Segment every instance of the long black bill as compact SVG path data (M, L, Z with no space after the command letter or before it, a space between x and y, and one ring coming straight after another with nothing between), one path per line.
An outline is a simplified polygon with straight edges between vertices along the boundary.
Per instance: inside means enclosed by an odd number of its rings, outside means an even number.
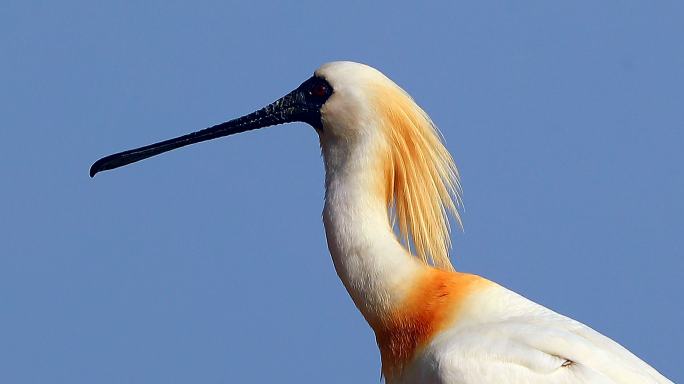
M94 176L99 172L120 167L175 149L192 144L260 128L296 121L306 122L316 127L320 124L320 114L319 110L321 103L311 99L311 95L308 91L312 83L319 81L316 77L312 77L295 90L271 104L259 110L245 116L192 133L157 143L107 156L96 161L90 168L90 177Z

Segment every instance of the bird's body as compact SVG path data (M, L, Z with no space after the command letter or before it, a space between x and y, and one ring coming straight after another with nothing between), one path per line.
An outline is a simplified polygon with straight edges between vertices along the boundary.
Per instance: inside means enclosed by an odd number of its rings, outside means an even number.
M274 124L302 120L314 126L319 134L326 172L326 190L323 217L328 245L337 273L355 304L374 331L381 355L383 374L388 384L647 383L670 383L662 375L615 342L582 324L558 314L479 276L454 271L448 258L449 238L447 212L451 211L460 223L456 207L460 200L460 186L455 166L430 119L401 88L375 69L358 63L334 62L323 66L296 90L260 111L200 132L103 158L91 167L91 175L191 143Z
M478 383L550 383L671 383L666 378L618 344L584 325L532 302L509 290L479 277L468 276L476 281L476 288L455 300L457 309L450 313L451 321L435 334L416 354L413 359L396 378L389 378L388 383L461 383L465 384ZM463 278L449 273L451 279L458 280Z

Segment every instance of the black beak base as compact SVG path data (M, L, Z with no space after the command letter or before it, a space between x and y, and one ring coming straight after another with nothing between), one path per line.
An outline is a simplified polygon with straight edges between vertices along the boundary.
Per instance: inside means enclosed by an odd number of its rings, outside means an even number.
M311 90L312 83L327 82L314 76L305 82L292 92L263 108L242 117L182 136L138 148L121 152L104 157L98 160L91 166L89 174L92 178L99 172L120 167L169 151L192 144L260 128L286 123L299 121L308 123L319 130L321 125L320 108L325 101L316 95L312 95Z

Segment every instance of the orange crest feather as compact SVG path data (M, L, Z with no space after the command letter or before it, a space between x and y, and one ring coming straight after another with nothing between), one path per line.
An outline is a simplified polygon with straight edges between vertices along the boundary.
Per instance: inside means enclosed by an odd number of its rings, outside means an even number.
M417 256L426 263L447 270L454 270L448 254L451 243L448 213L452 213L460 226L461 220L457 207L461 205L461 188L457 169L450 154L443 144L439 132L428 116L403 89L392 83L378 85L375 90L377 112L382 118L381 128L386 135L388 146L384 167L386 195L388 207L393 210L393 222L397 223L400 237L410 252L413 243Z

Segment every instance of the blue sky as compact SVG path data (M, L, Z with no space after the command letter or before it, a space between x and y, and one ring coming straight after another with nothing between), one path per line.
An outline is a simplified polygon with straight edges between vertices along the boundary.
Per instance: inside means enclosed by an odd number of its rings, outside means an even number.
M0 174L3 178L0 231L0 381L9 383L372 382L380 379L379 356L372 334L337 279L326 248L322 224L323 170L315 132L301 123L248 133L187 148L89 179L88 168L98 157L206 127L251 111L292 90L323 62L341 59L361 61L379 68L413 95L439 125L460 168L465 192L464 232L454 234L453 260L458 269L483 275L614 338L675 381L684 381L681 362L684 281L684 171L684 51L682 47L684 6L679 2L452 2L418 8L411 2L186 2L169 1L92 3L4 0L0 6Z

